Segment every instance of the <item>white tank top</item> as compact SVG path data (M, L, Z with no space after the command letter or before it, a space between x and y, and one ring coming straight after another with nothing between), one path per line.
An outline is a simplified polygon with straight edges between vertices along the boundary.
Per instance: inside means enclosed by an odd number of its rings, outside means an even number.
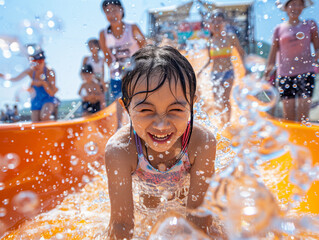
M111 31L110 27L104 30L104 31L106 46L110 51L112 55L113 62L118 62L119 64L124 66L125 64L136 51L140 48L137 42L134 38L133 35L132 24L124 23L125 25L125 29L123 34L121 38L119 39L115 37L114 36ZM111 71L111 77L112 75L112 69L110 69Z
M87 59L87 60L86 64L91 65L93 69L93 71L96 77L101 78L103 74L103 70L104 60L102 57L98 57L98 62L95 62L92 56L89 56Z

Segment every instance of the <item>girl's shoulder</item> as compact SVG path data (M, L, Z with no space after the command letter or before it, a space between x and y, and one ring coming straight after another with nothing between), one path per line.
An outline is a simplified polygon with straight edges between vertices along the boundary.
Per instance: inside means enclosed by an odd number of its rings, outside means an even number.
M194 122L192 134L189 145L189 150L195 150L200 146L210 145L211 146L216 146L216 140L214 135L212 131L208 128L202 125L195 122Z
M121 160L130 161L131 159L135 159L136 153L136 148L134 138L130 135L132 134L129 125L125 125L116 132L108 141L105 148L105 155L111 158L115 158Z

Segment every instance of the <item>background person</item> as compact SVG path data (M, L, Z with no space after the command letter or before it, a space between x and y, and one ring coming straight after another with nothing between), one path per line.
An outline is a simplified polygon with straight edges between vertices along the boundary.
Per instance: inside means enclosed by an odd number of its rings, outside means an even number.
M105 83L104 72L104 65L105 61L103 57L99 56L100 48L99 42L98 39L93 38L88 40L87 44L91 54L90 56L85 56L82 62L82 66L86 65L90 65L93 69L94 75L96 80L97 80L101 87L102 92L107 96L108 88L107 84ZM100 103L102 108L106 107L105 101L104 101Z
M236 34L227 32L226 29L226 17L223 11L217 9L213 11L211 21L208 21L211 38L208 41L208 45L207 49L209 58L207 63L198 74L198 77L206 67L212 64L210 71L210 78L213 89L213 93L216 110L221 113L222 126L229 122L231 117L231 111L230 96L235 77L233 64L231 58L233 55L233 49L236 48L243 63L245 53L239 42Z
M93 69L91 65L84 65L81 69L81 73L80 73L83 80L83 82L80 87L79 92L78 92L81 97L82 101L82 106L83 116L86 116L93 113L97 112L101 110L101 102L104 101L104 95L99 84L94 81L94 74Z
M28 76L32 79L31 86L33 90L34 94L31 98L31 118L32 122L45 121L50 120L51 115L54 115L58 102L54 96L58 90L55 84L55 74L54 70L46 66L44 51L41 49L36 49L35 53L29 56L30 64L31 66L20 74L18 76L7 79L7 80L16 81L20 80L27 76ZM4 74L0 74L0 77L4 78Z
M315 82L315 75L314 62L319 60L319 47L318 28L316 23L312 20L300 20L300 16L304 8L308 6L310 2L306 0L285 0L276 2L280 4L280 9L287 12L288 20L276 26L274 31L271 49L268 59L267 67L264 73L265 78L269 79L272 71L277 64L277 84L280 96L283 103L283 117L288 120L299 121L308 119L311 106L311 100L313 93ZM312 43L315 51L314 57L312 56L311 49Z
M100 46L104 54L105 60L110 69L110 78L111 76L110 85L111 97L113 101L118 99L121 95L121 80L122 70L130 60L130 58L137 50L146 45L145 38L141 31L136 24L130 24L123 21L124 15L124 10L120 0L104 0L102 3L102 9L110 25L105 29L100 32L100 39L99 37ZM118 128L122 127L122 117L123 111L119 103L117 101L117 110Z

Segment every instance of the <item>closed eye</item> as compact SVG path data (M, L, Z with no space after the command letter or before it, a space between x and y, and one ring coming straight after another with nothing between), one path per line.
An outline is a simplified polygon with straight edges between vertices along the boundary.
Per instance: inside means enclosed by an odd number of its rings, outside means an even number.
M138 111L142 112L152 112L152 110L150 109L142 109Z
M183 112L183 110L181 109L175 108L177 109L172 109L169 111L178 112Z

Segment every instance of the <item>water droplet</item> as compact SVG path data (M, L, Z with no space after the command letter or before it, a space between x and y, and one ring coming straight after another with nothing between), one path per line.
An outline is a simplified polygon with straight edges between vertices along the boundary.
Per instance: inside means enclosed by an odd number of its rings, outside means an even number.
M18 212L26 214L31 214L35 212L38 209L40 201L39 200L38 195L31 191L23 191L19 193L13 198L13 204L16 208Z
M315 133L316 137L319 137L319 131L318 131L316 132Z
M4 208L0 208L0 217L5 217L7 212L8 211Z
M98 150L98 148L97 144L92 141L88 142L87 144L85 144L84 148L85 152L89 155L93 155L97 154Z
M262 42L258 42L257 45L258 48L262 48L263 47L263 43Z
M117 169L116 171L115 169L114 174L117 175L118 173Z
M224 36L226 36L226 32L225 31L221 31L221 35Z
M5 184L2 182L0 182L0 191L4 189L5 188Z
M3 166L8 168L9 169L14 169L18 166L20 162L20 158L17 154L13 153L9 153L5 155L2 160L3 162Z
M70 161L73 166L77 165L79 161L79 160L76 156L72 155Z
M305 36L306 35L302 32L298 32L296 35L297 39L302 40Z

